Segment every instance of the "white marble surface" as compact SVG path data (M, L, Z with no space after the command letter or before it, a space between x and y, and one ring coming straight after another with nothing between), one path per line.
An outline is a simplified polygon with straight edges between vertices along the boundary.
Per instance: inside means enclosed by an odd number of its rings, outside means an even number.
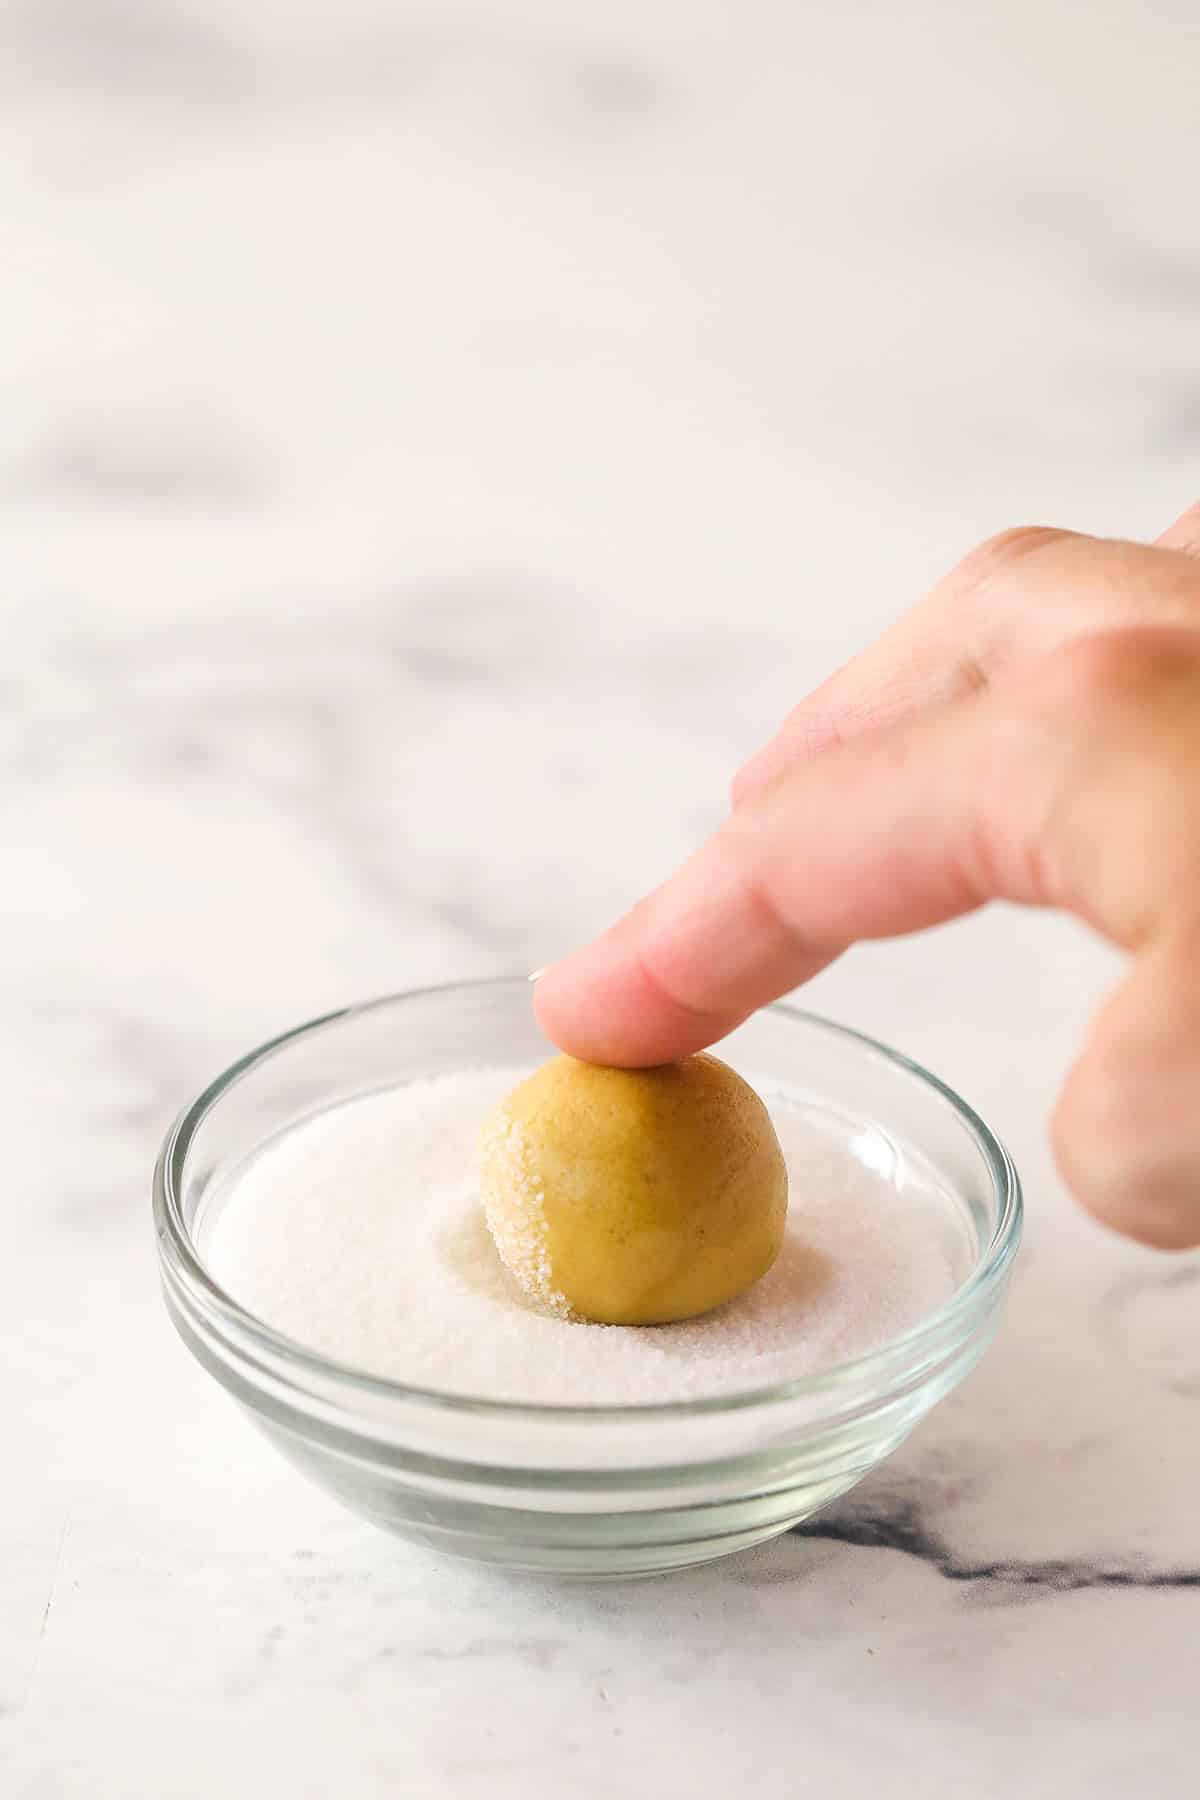
M559 1589L432 1561L340 1514L273 1457L172 1337L157 1296L147 1191L153 1152L173 1111L252 1042L332 1004L413 983L540 964L653 882L722 811L727 774L796 696L985 531L1034 518L1133 533L1153 531L1200 490L1200 234L1194 202L1198 30L1190 2L806 8L758 0L478 3L11 0L0 9L0 482L4 618L0 1036L8 1157L0 1279L0 1791L26 1800L223 1794L489 1796L943 1795L1173 1799L1194 1792L1195 1642L1200 1620L1200 1265L1128 1249L1080 1219L1054 1178L1043 1135L1054 1089L1112 959L1064 922L1003 912L849 958L812 989L812 1002L897 1042L957 1081L1007 1136L1027 1178L1031 1227L1004 1334L981 1370L878 1476L804 1534L701 1573L636 1587Z

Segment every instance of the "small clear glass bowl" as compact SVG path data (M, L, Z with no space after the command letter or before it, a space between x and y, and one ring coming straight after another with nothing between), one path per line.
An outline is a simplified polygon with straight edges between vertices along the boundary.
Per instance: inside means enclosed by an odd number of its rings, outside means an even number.
M757 1390L663 1405L557 1406L501 1402L412 1387L333 1362L275 1331L239 1306L207 1272L202 1246L232 1175L267 1141L333 1103L438 1073L536 1063L548 1053L533 1021L525 980L500 980L407 993L348 1009L302 1026L244 1057L202 1093L168 1133L155 1173L154 1206L163 1288L171 1317L189 1349L291 1461L354 1511L423 1545L509 1569L589 1577L645 1575L721 1557L787 1530L836 1498L884 1459L975 1363L994 1328L1022 1230L1019 1180L1006 1150L979 1117L942 1082L902 1056L859 1034L785 1005L763 1010L724 1042L720 1054L743 1071L805 1097L853 1156L867 1155L901 1187L919 1170L923 1193L932 1177L945 1203L947 1244L956 1243L964 1277L950 1299L903 1336L851 1361Z

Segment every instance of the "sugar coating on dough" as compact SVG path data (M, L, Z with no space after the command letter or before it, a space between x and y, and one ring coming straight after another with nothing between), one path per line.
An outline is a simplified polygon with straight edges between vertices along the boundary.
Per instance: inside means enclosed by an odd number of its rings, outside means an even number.
M491 1112L479 1134L477 1168L488 1225L501 1258L524 1291L546 1312L563 1320L574 1316L565 1295L554 1286L545 1208L545 1193L537 1178L529 1142L506 1102Z

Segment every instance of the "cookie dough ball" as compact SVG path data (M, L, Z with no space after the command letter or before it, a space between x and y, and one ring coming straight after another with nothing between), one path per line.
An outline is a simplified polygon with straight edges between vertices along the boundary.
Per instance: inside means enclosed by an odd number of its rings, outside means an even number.
M787 1205L787 1168L767 1109L751 1087L717 1058L699 1053L678 1064L635 1071L594 1066L560 1055L518 1086L485 1122L480 1149L481 1185L487 1221L500 1255L527 1294L558 1315L614 1324L661 1324L704 1313L737 1295L771 1268L782 1243Z

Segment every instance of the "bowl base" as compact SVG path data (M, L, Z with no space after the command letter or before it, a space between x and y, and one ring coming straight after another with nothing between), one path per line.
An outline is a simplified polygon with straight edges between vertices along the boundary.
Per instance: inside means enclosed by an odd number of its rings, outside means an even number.
M472 1547L460 1542L451 1546L392 1523L383 1527L393 1535L455 1561L490 1567L502 1573L584 1584L647 1580L676 1574L736 1555L784 1534L810 1514L806 1512L792 1519L738 1532L676 1543L575 1550L545 1548L532 1553L512 1550L483 1539Z
M511 1573L588 1581L650 1577L706 1564L768 1541L819 1512L850 1489L907 1435L907 1426L876 1447L872 1456L835 1476L790 1482L764 1492L670 1507L605 1506L557 1511L530 1504L517 1506L445 1493L433 1497L400 1468L359 1461L318 1446L246 1407L247 1416L289 1460L338 1501L369 1522L426 1550Z

